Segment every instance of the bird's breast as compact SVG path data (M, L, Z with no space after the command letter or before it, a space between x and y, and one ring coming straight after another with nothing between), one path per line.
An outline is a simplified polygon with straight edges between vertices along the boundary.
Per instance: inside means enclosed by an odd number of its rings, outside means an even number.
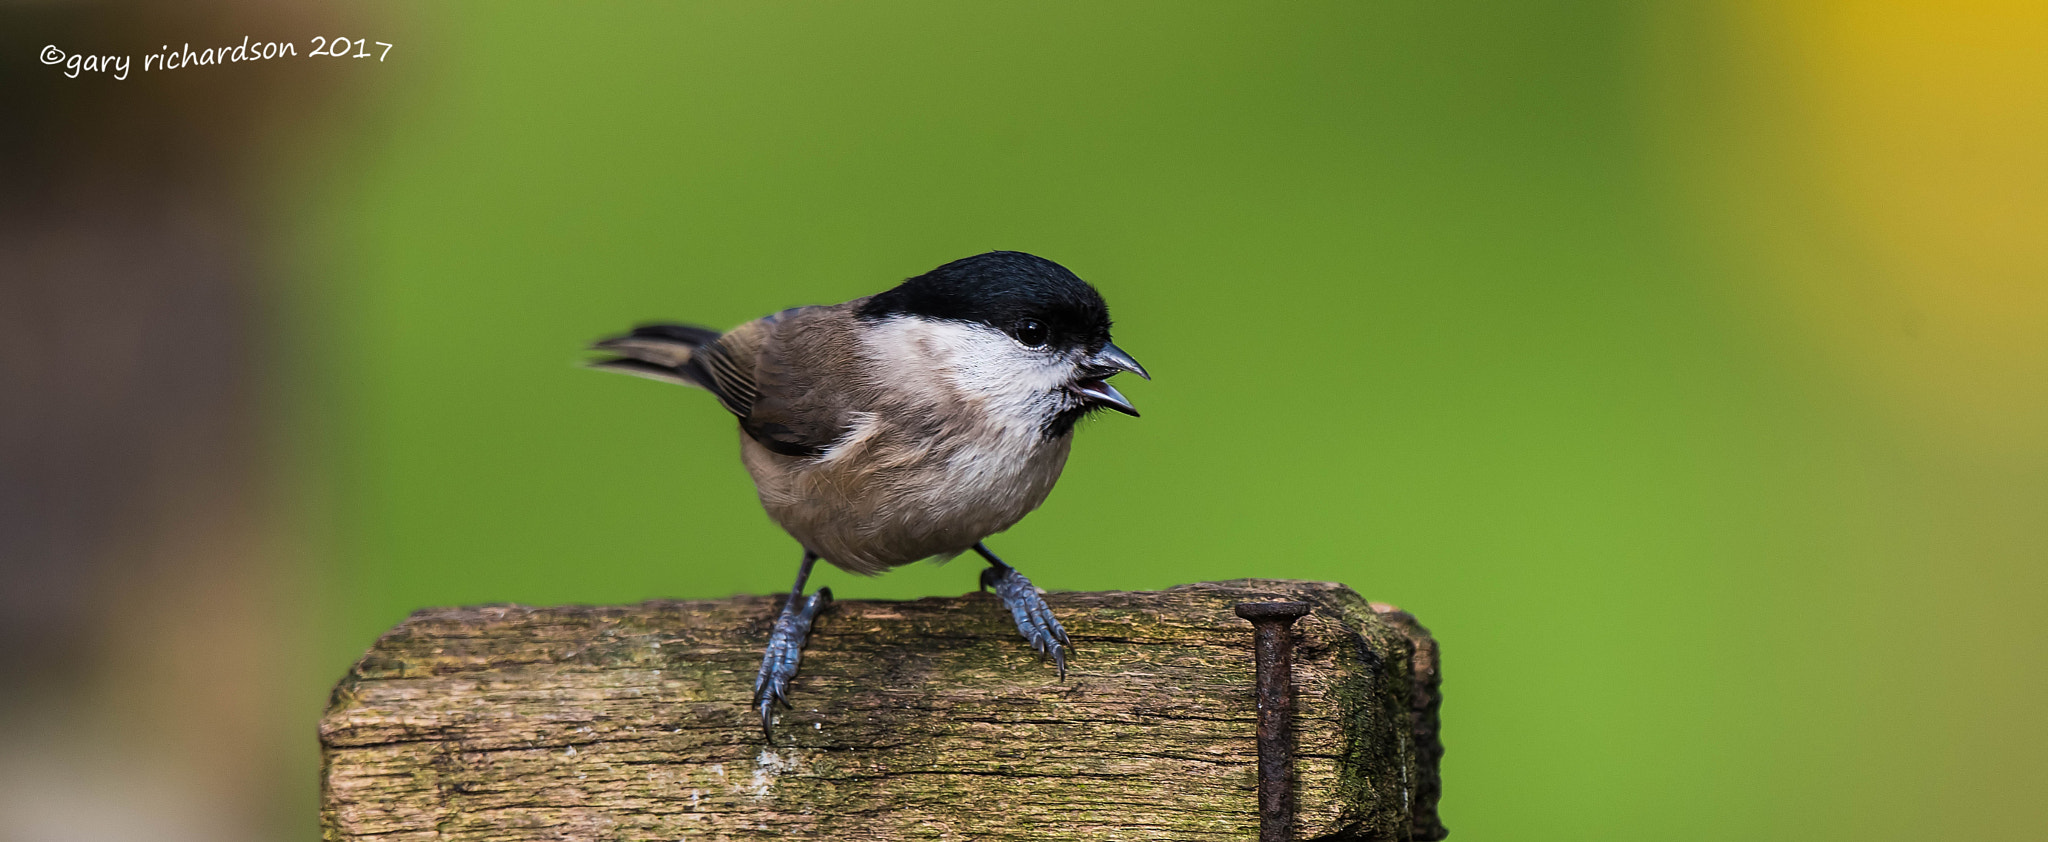
M769 515L806 546L842 568L870 574L927 557L956 555L989 535L1005 530L1043 503L1058 479L1070 451L1071 437L1046 438L1029 432L1019 435L1002 425L933 425L930 419L865 413L820 457L808 459L780 456L742 435L743 456Z

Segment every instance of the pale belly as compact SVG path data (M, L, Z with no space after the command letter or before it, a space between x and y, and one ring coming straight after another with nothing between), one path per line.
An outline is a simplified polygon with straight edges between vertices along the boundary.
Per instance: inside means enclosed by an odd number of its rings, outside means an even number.
M1013 525L1044 502L1060 474L1070 451L1071 437L973 446L954 442L919 451L882 447L874 441L816 460L778 456L741 434L743 458L769 516L806 547L842 569L873 575L891 567L931 557L950 557ZM903 454L895 459L874 458L885 451Z

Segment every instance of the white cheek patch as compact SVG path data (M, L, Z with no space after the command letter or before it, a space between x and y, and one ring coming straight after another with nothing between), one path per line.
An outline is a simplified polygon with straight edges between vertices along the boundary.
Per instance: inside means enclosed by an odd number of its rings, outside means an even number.
M1071 380L1078 362L1068 353L1049 353L1025 348L1008 335L985 325L901 316L884 319L863 335L864 349L877 371L892 388L926 392L931 401L963 400L982 405L992 422L1036 428L1068 402L1063 389Z

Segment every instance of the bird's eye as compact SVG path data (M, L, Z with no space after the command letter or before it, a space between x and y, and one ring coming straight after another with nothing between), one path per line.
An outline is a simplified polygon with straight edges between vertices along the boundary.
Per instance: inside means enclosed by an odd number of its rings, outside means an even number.
M1049 339L1049 329L1039 321L1031 319L1026 319L1019 322L1015 327L1014 334L1017 340L1026 346L1036 348L1045 346Z

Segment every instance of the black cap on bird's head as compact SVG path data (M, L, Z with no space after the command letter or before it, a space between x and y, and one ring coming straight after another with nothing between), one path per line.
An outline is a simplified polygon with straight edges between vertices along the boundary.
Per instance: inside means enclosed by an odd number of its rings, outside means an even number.
M1027 345L1085 349L1092 353L1109 342L1110 319L1106 303L1092 286L1055 262L1021 252L995 251L950 262L870 298L859 314L868 319L900 315L985 324L1018 338Z
M1106 303L1093 287L1056 262L1021 252L994 251L950 262L870 298L859 310L859 316L868 320L907 316L982 324L1001 331L1027 347L1081 351L1085 359L1070 390L1088 404L1137 415L1129 401L1103 380L1118 371L1129 371L1149 380L1148 372L1110 340L1111 321Z

